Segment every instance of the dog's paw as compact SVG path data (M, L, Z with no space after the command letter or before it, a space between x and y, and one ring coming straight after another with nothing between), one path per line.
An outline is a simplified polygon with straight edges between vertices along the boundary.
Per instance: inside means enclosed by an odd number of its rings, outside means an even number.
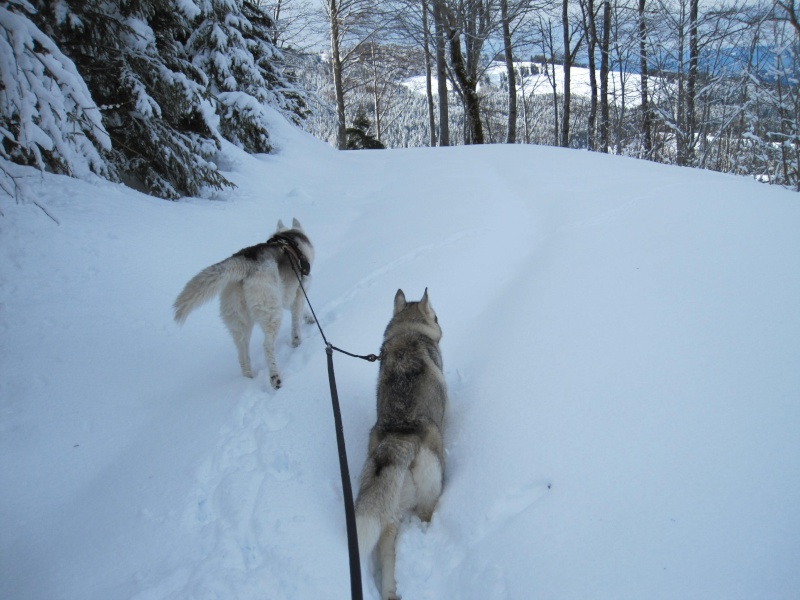
M282 383L281 379L279 375L271 375L270 380L271 384L274 389L278 389L281 387Z
M306 324L310 325L315 323L315 319L313 315L310 313L305 313L303 317Z
M294 336L291 342L291 346L295 348L299 346L301 342L301 338L298 336Z
M242 375L248 378L254 378L255 375L251 369L242 369Z

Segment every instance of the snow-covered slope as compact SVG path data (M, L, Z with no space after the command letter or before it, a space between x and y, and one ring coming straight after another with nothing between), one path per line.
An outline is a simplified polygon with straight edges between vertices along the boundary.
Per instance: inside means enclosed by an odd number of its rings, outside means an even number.
M0 598L14 600L304 599L349 597L346 538L323 343L312 325L299 349L290 349L286 322L277 352L285 387L275 393L265 372L258 333L252 340L257 379L243 379L215 303L196 312L181 329L172 321L171 304L187 280L203 267L267 238L278 219L299 218L318 246L310 297L332 343L358 353L377 352L398 286L415 299L428 287L445 334L442 343L450 395L446 439L448 463L446 489L430 526L408 522L398 544L398 591L405 599L796 599L800 594L800 203L796 194L740 178L555 148L496 146L339 153L274 119L278 155L253 157L227 147L219 165L240 187L212 200L159 201L115 185L31 174L29 188L61 225L33 205L3 202L0 232ZM358 478L374 413L375 365L338 355L335 362L353 480ZM374 583L365 572L365 598L378 598Z
M553 91L551 80L555 82L559 93L563 93L564 71L563 65L547 65L539 63L534 65L537 71L531 75L531 62L515 62L516 68L522 75L518 76L517 91L519 95L552 95ZM610 102L617 105L638 106L641 101L640 79L635 73L612 71L609 74L609 86ZM590 73L588 67L572 66L571 71L571 81L570 88L573 96L589 98L591 94ZM487 83L496 88L507 88L507 68L504 63L494 62L484 72L479 90ZM403 84L414 93L426 95L426 79L424 75L407 78ZM664 86L662 79L654 76L651 80ZM659 95L660 90L657 84L651 92ZM436 89L437 81L434 77L431 88Z

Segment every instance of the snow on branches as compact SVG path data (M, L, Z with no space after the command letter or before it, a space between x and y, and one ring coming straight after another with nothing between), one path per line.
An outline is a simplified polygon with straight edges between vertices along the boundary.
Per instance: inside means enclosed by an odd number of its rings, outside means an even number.
M91 173L120 181L164 198L198 195L234 185L217 170L214 160L224 138L251 152L270 152L268 105L298 123L308 112L302 94L282 72L282 57L269 38L275 24L259 5L249 0L140 0L134 3L115 3L102 0L6 0L0 8L0 159L83 178ZM0 183L0 190L13 185L12 179Z
M46 35L24 14L13 10L33 11L33 7L23 0L15 0L0 8L0 156L8 160L78 177L85 177L91 172L108 177L112 170L106 157L111 148L111 141L102 121L102 117L85 82L71 59L62 53L53 41Z

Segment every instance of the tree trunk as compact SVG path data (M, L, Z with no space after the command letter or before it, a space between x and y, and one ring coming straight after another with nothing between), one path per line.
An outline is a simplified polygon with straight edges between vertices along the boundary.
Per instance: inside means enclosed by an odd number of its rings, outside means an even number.
M675 163L680 166L686 165L687 148L686 109L685 61L684 63L686 37L685 24L686 26L685 4L681 2L679 19L677 48L678 58L677 81L677 95L675 125L676 151L676 156Z
M526 97L525 85L523 79L522 92L522 106L523 114L524 136L524 143L529 145L530 141L529 123L528 106L528 101Z
M381 86L379 76L379 58L377 55L374 37L370 42L372 77L372 86L374 114L375 137L378 142L381 142L382 132L382 108L381 103L382 99L381 92Z
M510 29L510 20L508 14L508 0L500 0L505 59L508 76L508 123L506 143L512 144L516 142L517 118L517 102L516 75L514 67L512 45Z
M548 34L550 45L552 72L552 78L550 78L548 71L548 80L550 81L553 92L554 122L554 145L558 147L560 138L559 113L557 90L557 83L555 65L555 47L553 38L552 23L548 22ZM545 68L547 69L547 63L544 64Z
M279 22L282 5L282 1L278 0L275 5L272 11L272 15L274 22L274 27L272 31L272 36L271 40L274 46L279 46L279 33L278 22Z
M588 54L591 98L590 96L590 109L588 119L588 150L596 150L596 127L598 103L598 95L595 60L595 50L598 41L596 23L596 17L594 7L594 0L587 0L588 24Z
M638 7L639 25L640 61L641 81L641 110L642 114L643 158L650 159L652 152L652 118L649 106L648 87L648 74L647 51L646 45L647 41L647 32L645 18L645 4L646 0L639 0Z
M435 35L437 78L437 88L439 103L439 131L438 140L439 146L449 146L449 107L448 102L446 52L444 25L444 9L443 4L444 0L433 0L433 5L434 9L433 13L435 28Z
M340 36L339 27L339 19L338 8L336 0L330 0L328 5L331 33L331 58L336 102L337 124L337 148L343 151L346 147L346 130L344 93L342 79L342 65L340 55L339 40Z
M690 0L689 31L689 69L687 83L686 97L687 101L686 114L686 134L688 138L688 145L687 160L693 156L696 143L697 122L696 115L696 92L698 77L699 47L698 42L698 0Z
M572 55L570 47L569 22L568 15L568 0L562 0L562 21L564 41L564 80L563 107L561 125L561 135L560 146L569 148L570 126L571 90L571 73Z
M466 122L469 129L469 138L465 143L484 144L484 137L482 123L480 115L480 105L477 90L477 82L469 75L461 48L460 31L454 26L452 17L448 15L448 41L450 49L451 66L463 94Z
M422 0L422 13L423 41L425 61L426 87L426 94L429 120L430 140L430 146L435 148L437 141L437 137L432 86L432 72L431 65L432 59L429 42L428 21L427 17L428 11L428 0Z
M603 31L602 40L600 44L601 56L600 83L600 150L606 154L609 150L609 132L610 122L608 91L609 67L609 55L611 20L611 5L610 0L605 0L603 11Z

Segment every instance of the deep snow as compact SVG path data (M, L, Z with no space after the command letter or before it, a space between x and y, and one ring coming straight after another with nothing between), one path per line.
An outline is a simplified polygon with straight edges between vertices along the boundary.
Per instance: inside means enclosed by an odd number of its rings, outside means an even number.
M285 386L275 393L269 385L257 332L252 343L256 380L241 378L231 342L213 303L191 315L182 329L172 321L171 303L191 275L243 247L265 240L279 219L300 218L318 248L309 295L332 343L358 353L377 352L398 286L415 299L428 287L444 331L442 345L449 388L446 489L430 526L408 522L398 543L398 592L406 599L797 599L800 593L800 204L797 194L740 178L578 151L520 145L339 153L273 117L278 155L251 157L227 146L218 164L239 187L212 199L158 200L103 181L87 182L30 172L29 192L61 222L57 225L35 206L1 199L0 241L0 598L12 600L312 599L349 597L345 528L323 343L311 324L299 349L289 348L286 321L277 352ZM355 486L374 413L375 365L337 355L335 361L351 470ZM374 583L365 572L365 598L377 598Z

